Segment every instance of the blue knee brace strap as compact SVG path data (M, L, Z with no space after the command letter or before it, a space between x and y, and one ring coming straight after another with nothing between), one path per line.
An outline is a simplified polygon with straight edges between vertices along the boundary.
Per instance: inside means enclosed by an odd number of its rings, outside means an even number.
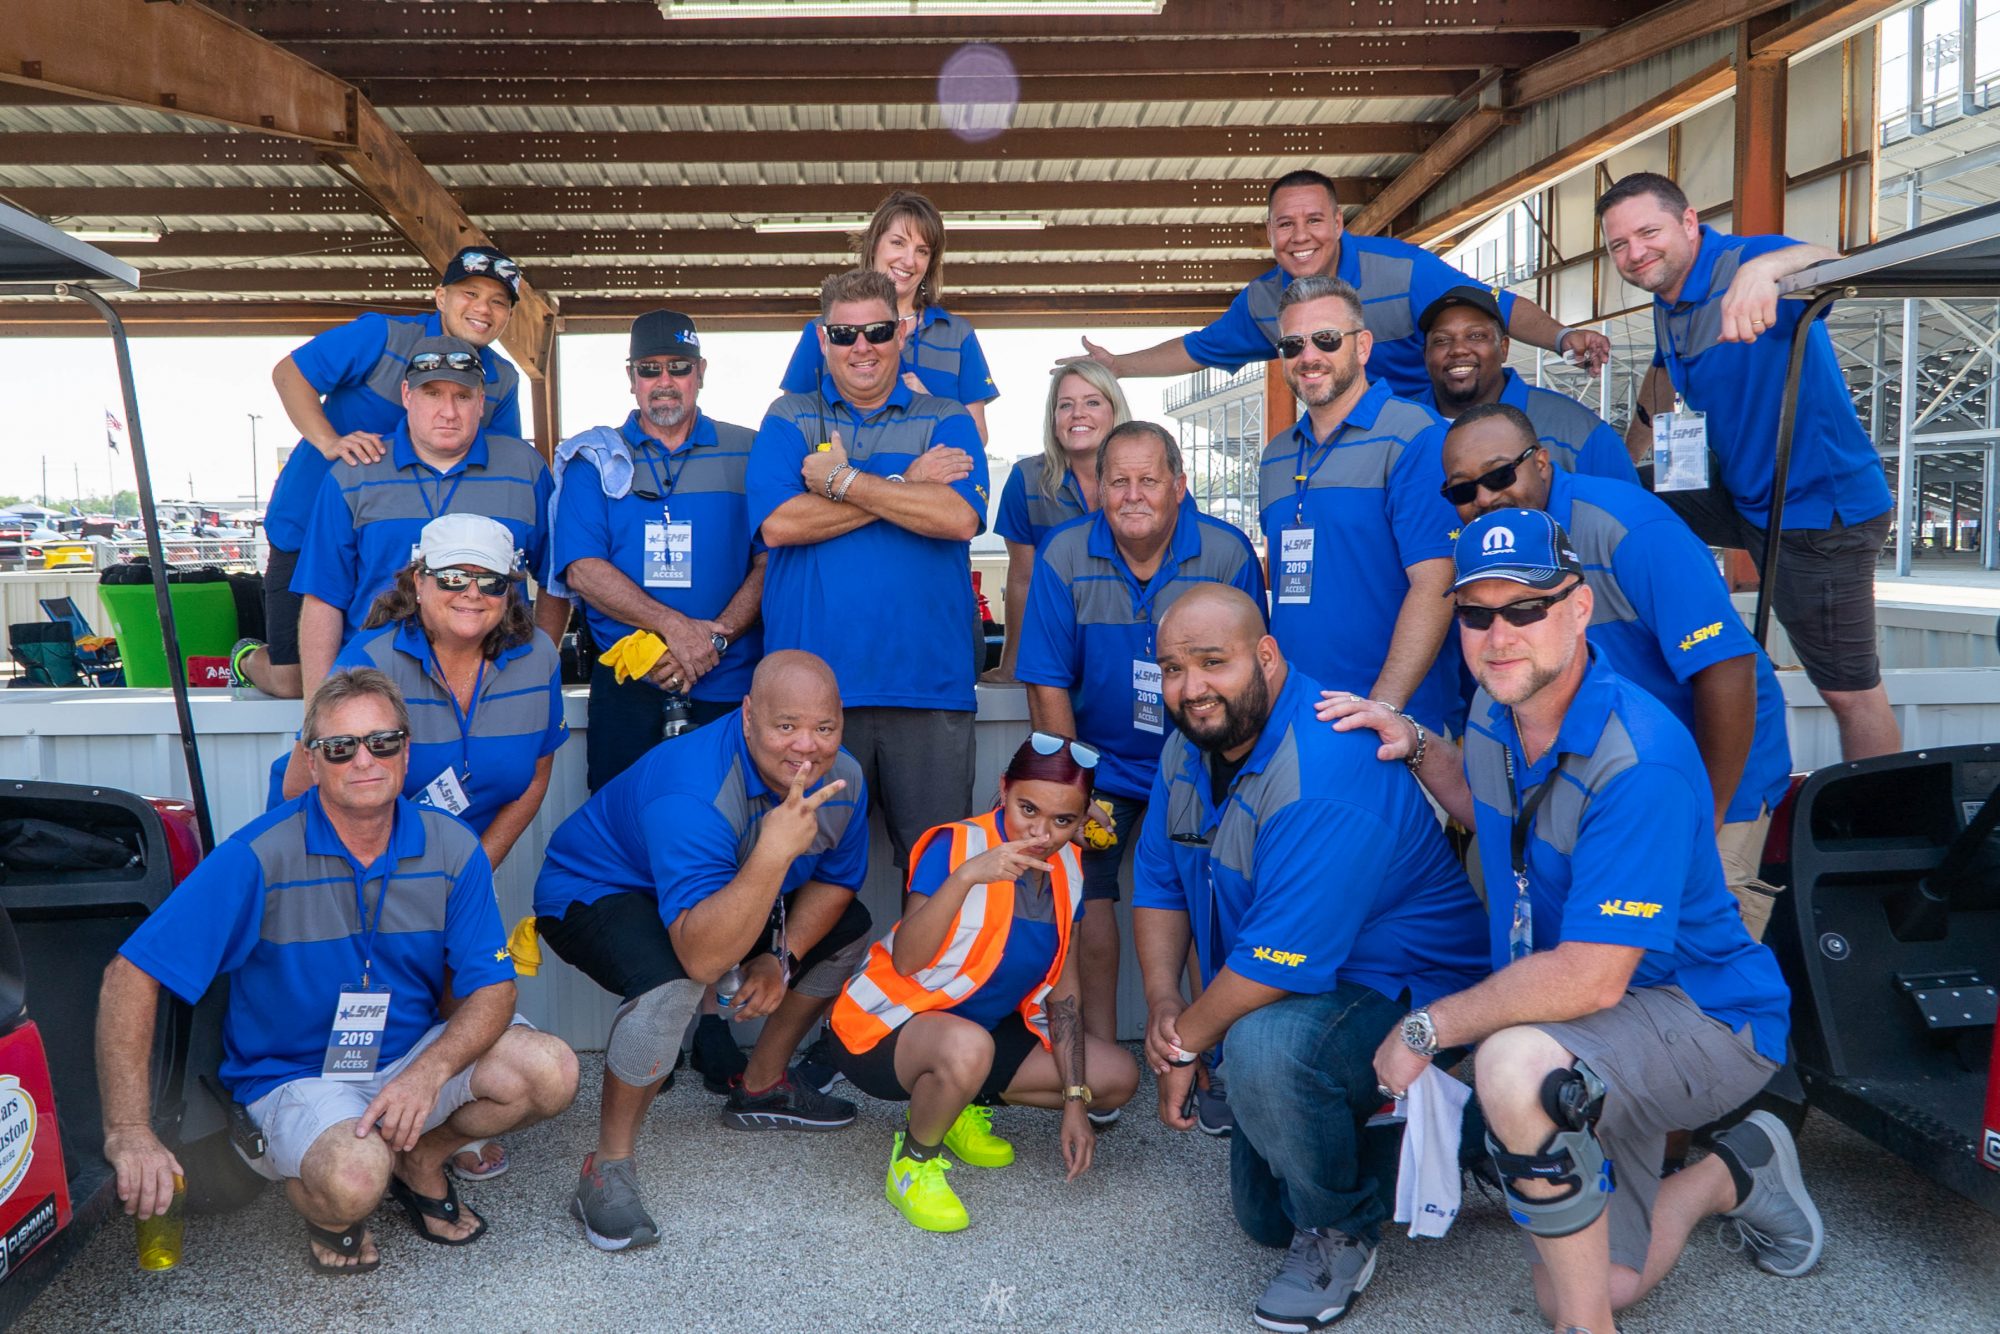
M1595 1133L1605 1094L1605 1085L1581 1059L1574 1067L1550 1072L1541 1090L1543 1107L1558 1128L1535 1154L1514 1154L1504 1149L1488 1132L1487 1147L1503 1184L1513 1220L1533 1235L1558 1239L1584 1230L1602 1214L1615 1187L1613 1167ZM1516 1181L1533 1180L1567 1187L1560 1195L1531 1198L1516 1192Z

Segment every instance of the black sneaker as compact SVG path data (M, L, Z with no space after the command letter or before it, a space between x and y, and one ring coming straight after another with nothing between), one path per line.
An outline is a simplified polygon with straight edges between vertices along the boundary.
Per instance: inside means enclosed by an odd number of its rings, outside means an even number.
M833 1040L829 1030L822 1029L820 1035L804 1051L790 1072L790 1078L796 1084L812 1088L822 1094L828 1094L843 1076L836 1067L833 1052Z
M740 1077L747 1066L747 1057L735 1041L727 1021L718 1016L704 1014L697 1023L689 1063L690 1067L701 1074L704 1088L712 1094L728 1095L732 1081Z
M853 1122L856 1114L855 1104L843 1099L829 1097L812 1088L793 1081L789 1076L762 1093L751 1094L743 1087L740 1077L732 1085L722 1117L723 1123L731 1128L748 1131L779 1130L824 1131L842 1128Z

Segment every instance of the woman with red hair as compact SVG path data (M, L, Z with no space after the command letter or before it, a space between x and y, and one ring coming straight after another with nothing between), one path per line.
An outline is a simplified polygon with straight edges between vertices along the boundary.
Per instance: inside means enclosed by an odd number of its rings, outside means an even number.
M991 1133L991 1105L1002 1103L1061 1109L1061 1152L1071 1181L1091 1166L1096 1132L1085 1113L1120 1106L1133 1095L1139 1077L1133 1057L1115 1044L1087 1036L1082 1025L1070 936L1082 909L1082 878L1075 842L1085 823L1098 751L1069 738L1037 731L1018 749L1001 780L999 804L993 811L929 830L913 847L905 915L843 989L832 1013L835 1064L859 1090L883 1100L909 1102L908 1129L895 1135L885 1190L888 1199L912 1224L927 1231L952 1232L968 1226L967 1212L944 1178L946 1150L967 1165L998 1168L1013 1162L1014 1147Z

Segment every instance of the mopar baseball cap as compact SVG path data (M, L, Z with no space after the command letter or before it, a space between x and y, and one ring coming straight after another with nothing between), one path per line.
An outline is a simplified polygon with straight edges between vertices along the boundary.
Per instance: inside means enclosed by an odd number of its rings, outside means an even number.
M1583 569L1566 532L1546 511L1525 509L1506 509L1486 513L1465 526L1459 535L1455 551L1456 575L1453 590L1474 582L1491 579L1511 581L1538 590L1554 589L1571 575L1582 576Z
M445 380L485 392L485 373L477 351L471 344L454 337L439 335L420 339L412 349L404 375L405 384L412 388L436 380Z
M631 329L628 359L633 361L652 356L679 356L699 358L701 354L700 341L694 323L688 316L670 309L659 309L642 314L634 322Z
M518 303L521 274L515 262L493 246L468 246L461 249L446 266L441 281L441 286L450 286L467 278L484 277L498 281L506 290L510 303Z
M1417 321L1420 332L1427 334L1435 320L1446 310L1455 306L1470 307L1481 312L1505 329L1505 321L1501 314L1495 289L1476 285L1461 285L1449 289L1424 308Z
M449 513L429 521L421 530L418 542L412 547L412 561L422 561L429 569L441 569L453 566L472 566L499 573L513 574L520 566L512 533L499 522L487 516L467 513Z

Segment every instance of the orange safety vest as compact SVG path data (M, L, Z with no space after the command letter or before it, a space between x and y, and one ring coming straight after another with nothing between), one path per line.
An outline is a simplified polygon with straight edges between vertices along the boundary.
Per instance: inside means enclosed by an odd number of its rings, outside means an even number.
M865 966L846 983L832 1011L831 1022L836 1034L851 1053L866 1052L918 1013L952 1008L983 985L998 965L1013 921L1014 881L993 881L970 888L935 958L911 976L898 972L893 959L895 931L871 946ZM1042 1003L1063 969L1070 942L1073 906L1083 881L1077 847L1072 843L1063 845L1055 858L1051 882L1058 945L1047 975L1019 1004L1022 1018L1046 1049L1051 1045ZM951 869L1003 842L997 810L926 831L911 850L910 863L913 872L932 839L949 835Z

